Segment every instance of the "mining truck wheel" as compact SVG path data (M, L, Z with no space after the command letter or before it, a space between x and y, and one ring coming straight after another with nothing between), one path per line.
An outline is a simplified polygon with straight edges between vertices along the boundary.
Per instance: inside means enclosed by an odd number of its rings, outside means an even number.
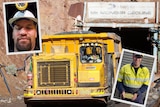
M26 104L26 107L34 107L30 104Z

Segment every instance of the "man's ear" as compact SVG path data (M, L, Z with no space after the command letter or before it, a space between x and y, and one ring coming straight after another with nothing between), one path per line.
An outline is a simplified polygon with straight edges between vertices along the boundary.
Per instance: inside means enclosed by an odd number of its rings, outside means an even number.
M36 29L36 34L35 38L37 38L38 32L38 24L35 25Z
M37 34L38 34L36 31L35 38L37 38Z

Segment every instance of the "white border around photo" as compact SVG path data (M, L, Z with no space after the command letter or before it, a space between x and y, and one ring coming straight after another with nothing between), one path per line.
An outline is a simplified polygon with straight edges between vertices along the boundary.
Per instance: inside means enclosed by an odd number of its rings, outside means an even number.
M111 96L111 100L127 104L130 104L131 106L146 107L146 106L148 95L150 88L151 83L155 68L156 62L156 56L151 55L144 53L139 52L126 49L122 49L122 51L120 59L118 66L117 72L113 88L112 91L113 89ZM151 68L150 75L151 73L150 77L149 84L146 95L145 99L144 104L140 104L129 101L127 101L117 98L114 97L116 86L117 84L117 80L120 69L122 65L121 66L122 62L124 56L125 58L124 53L127 52L131 54L135 53L140 54L142 54L144 57L153 59L153 62L150 64L153 64L149 66L151 66L150 70Z

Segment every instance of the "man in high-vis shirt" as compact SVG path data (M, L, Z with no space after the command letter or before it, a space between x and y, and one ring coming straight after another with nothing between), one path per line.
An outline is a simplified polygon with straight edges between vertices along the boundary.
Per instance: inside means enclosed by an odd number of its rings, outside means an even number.
M127 64L123 66L122 67L120 70L118 77L117 83L117 87L121 95L122 99L131 101L137 103L143 104L144 102L145 97L149 82L150 74L149 69L141 64L142 58L143 60L143 55L137 54L134 53L133 56L133 62L131 64Z

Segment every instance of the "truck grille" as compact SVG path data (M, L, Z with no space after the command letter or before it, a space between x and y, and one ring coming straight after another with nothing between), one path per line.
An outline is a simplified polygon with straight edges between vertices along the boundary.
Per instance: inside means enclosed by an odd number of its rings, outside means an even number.
M38 67L38 85L41 86L70 86L70 61L50 61L46 62L47 61L43 62L39 62L37 63Z

